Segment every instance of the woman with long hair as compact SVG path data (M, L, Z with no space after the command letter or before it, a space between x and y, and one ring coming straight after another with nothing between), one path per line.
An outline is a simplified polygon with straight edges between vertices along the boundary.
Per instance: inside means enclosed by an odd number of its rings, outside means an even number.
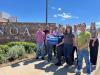
M64 38L62 42L57 45L62 45L60 44L64 43L64 56L66 61L68 65L72 65L73 64L72 57L73 46L75 42L74 34L72 34L72 27L69 25L67 25L66 28L64 35Z
M91 25L90 30L91 36L90 43L89 47L90 45L90 59L92 66L92 67L96 67L97 60L98 52L99 44L98 35L98 31L97 33L95 22L92 22Z

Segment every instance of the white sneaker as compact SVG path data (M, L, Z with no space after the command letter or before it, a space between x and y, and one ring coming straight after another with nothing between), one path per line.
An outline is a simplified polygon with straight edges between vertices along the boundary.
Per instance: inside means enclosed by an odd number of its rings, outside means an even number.
M96 65L92 65L92 67L96 67Z
M75 69L75 73L76 73L80 72L81 74L81 70Z
M88 74L86 75L92 75L90 74L86 73Z
M40 55L39 59L43 58L41 57Z
M76 66L74 65L70 65L69 68L70 69Z
M45 62L46 64L52 62L47 60Z
M50 62L46 61L45 61L46 64Z

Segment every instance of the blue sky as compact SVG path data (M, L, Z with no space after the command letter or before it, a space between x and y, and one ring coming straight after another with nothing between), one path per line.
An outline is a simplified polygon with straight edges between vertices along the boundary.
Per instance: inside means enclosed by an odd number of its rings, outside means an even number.
M94 21L98 24L96 25L100 25L100 0L48 0L48 22L53 22L59 24L64 24L64 25L68 23L71 24L75 24L83 22L87 22L85 23L90 24L91 21ZM45 1L47 0L0 0L0 11L3 11L8 13L12 15L12 16L16 16L18 19L18 21L27 22L45 22Z

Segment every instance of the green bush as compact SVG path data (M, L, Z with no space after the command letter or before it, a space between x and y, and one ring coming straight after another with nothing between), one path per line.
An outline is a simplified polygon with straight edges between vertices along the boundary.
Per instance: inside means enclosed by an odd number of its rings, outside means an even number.
M0 45L0 64L7 62L7 55L9 47L10 46L4 45Z
M26 54L34 53L36 50L36 44L31 42L9 42L11 43L7 43L6 45L0 45L0 64L4 63L8 61L12 61L18 58L22 57L22 59L25 55Z
M16 46L19 47L18 50L18 57L22 56L26 56L24 55L26 54L24 46Z
M7 56L6 58L5 54L0 54L0 64L6 63L7 61Z
M22 56L25 56L26 52L25 51L24 46L16 45L14 46L10 48L9 47L8 54L9 59L15 60L16 59Z
M7 54L9 46L7 45L0 45L0 53L5 54Z
M28 43L24 42L22 44L25 48L26 53L33 53L36 49L36 45L32 43Z
M20 45L24 46L26 53L34 53L32 52L36 51L36 45L34 43L28 42L11 42L7 44L7 45L11 47L16 45Z
M21 42L11 42L7 44L9 47L12 47L16 45L21 45Z

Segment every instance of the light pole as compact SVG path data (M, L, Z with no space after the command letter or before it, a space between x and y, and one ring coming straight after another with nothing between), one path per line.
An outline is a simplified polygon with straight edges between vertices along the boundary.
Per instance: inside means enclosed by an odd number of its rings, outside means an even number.
M48 24L48 0L46 0L46 19L45 17L46 23L46 27Z
M47 33L49 32L48 25L48 0L46 0L46 5L45 12L46 10L45 15L45 24L46 22L45 29L45 35L44 44L46 53L47 55L47 51L46 42L45 44Z

